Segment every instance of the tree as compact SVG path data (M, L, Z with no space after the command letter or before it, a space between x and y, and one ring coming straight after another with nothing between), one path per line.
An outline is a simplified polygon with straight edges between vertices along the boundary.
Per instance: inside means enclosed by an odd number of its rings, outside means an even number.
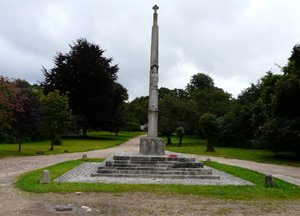
M41 129L43 126L43 113L41 105L40 100L34 91L29 83L23 80L17 80L17 85L20 90L18 94L18 98L22 101L22 112L14 112L15 120L12 125L13 130L19 144L18 152L22 152L21 151L22 144L24 140L41 134Z
M178 108L178 99L176 99L171 96L165 96L163 99L159 100L159 110L158 127L158 131L163 135L167 137L167 144L172 144L172 142L171 138L172 132L174 132L179 123L179 118L178 120L180 110Z
M176 135L178 136L179 142L179 146L183 145L182 144L182 142L184 135L184 128L183 127L180 127L176 128Z
M195 101L197 105L197 110L200 116L207 112L212 113L217 116L221 116L225 115L228 111L230 107L232 99L231 100L231 95L227 93L222 89L215 87L211 88L201 89L195 92L194 93L193 98Z
M79 39L73 45L69 45L71 50L66 54L58 53L54 60L55 65L51 70L43 69L45 80L42 84L46 93L57 89L63 94L68 93L70 100L70 107L75 115L79 116L81 120L80 122L83 130L83 135L86 136L88 128L95 127L100 128L104 128L108 126L109 120L115 116L118 109L122 104L128 98L127 91L123 86L116 82L117 78L118 66L112 64L113 59L104 57L103 55L104 51L97 45L89 43L86 39Z
M231 95L224 91L223 89L215 87L213 79L208 75L201 73L199 73L192 76L192 78L186 88L186 90L191 100L195 101L197 105L197 111L200 116L208 112L214 114L219 117L224 115L228 111L231 104L231 99L232 101Z
M215 150L213 144L216 142L218 134L217 120L216 116L210 113L205 113L200 117L199 124L200 130L207 140L207 147L206 151L209 152L215 152Z
M148 106L149 100L148 96L146 97L145 97L141 96L143 97L138 97L133 100L127 104L127 115L129 122L131 122L139 125L143 125L147 124L148 120Z
M192 111L195 107L192 101L189 100L187 92L183 90L179 89L175 89L171 90L163 87L159 89L159 119L158 126L159 132L163 135L167 136L168 144L172 144L171 135L175 131L177 127L182 126L187 127L189 132L193 131L196 123L197 125L197 119L195 125L194 122L196 113Z
M300 45L298 44L293 48L291 57L289 59L287 65L282 68L283 72L282 76L273 76L273 82L270 88L271 90L264 97L268 106L268 114L264 125L260 128L261 134L260 141L265 145L272 148L274 152L283 151L290 151L300 155ZM270 146L270 141L274 140L275 137L278 142L273 142Z
M194 75L193 75L191 79L189 84L188 84L186 88L188 93L191 94L196 91L201 89L210 88L214 87L214 82L212 78L208 75L202 73L198 73Z
M19 93L20 89L19 89L15 80L12 80L12 81L7 78L0 76L0 131L2 131L11 129L13 121L15 121L14 114L14 113L19 112L23 112L23 99L19 97Z
M45 116L45 129L48 136L51 140L51 146L50 150L54 150L54 145L57 140L61 136L66 132L68 131L68 128L70 124L71 116L71 111L69 110L68 97L65 95L60 95L58 91L56 90L57 91L47 93L47 96L43 97L41 102L42 102L43 111Z

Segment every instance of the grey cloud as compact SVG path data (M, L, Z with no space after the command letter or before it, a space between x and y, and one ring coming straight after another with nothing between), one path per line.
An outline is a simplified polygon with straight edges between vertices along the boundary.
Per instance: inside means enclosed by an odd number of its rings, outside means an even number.
M114 58L114 63L120 65L119 80L129 91L130 98L148 94L148 88L152 7L155 2L159 5L160 47L160 86L171 88L184 88L193 73L204 72L215 78L216 84L236 96L239 92L251 82L255 82L269 70L279 71L274 64L285 65L293 46L299 42L300 34L300 3L296 0L279 0L275 1L267 0L204 0L200 1L194 0L185 1L179 0L153 2L136 0L126 1L122 0L104 1L93 0L87 1L31 0L23 1L1 0L0 8L0 75L18 78L23 78L33 82L42 80L41 66L51 67L54 54L58 52L68 52L69 44L81 37L85 37L91 42L96 43L106 50L105 55Z

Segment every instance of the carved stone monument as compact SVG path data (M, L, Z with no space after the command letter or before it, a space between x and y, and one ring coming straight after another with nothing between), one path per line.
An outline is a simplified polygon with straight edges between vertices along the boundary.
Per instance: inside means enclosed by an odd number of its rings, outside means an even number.
M156 4L153 7L154 12L153 17L153 24L152 29L151 46L150 69L149 95L148 123L148 136L140 139L140 153L144 155L165 155L165 144L163 139L157 138L158 124L158 67L159 69L158 60L158 53L159 49L158 42L159 41L158 34L158 16L157 11L159 8Z
M99 166L97 171L91 174L92 177L105 177L118 178L122 177L127 178L132 178L175 179L209 179L218 180L221 178L212 174L212 169L203 168L203 164L194 158L180 154L173 154L165 155L165 144L163 139L157 138L158 124L158 67L159 69L158 60L158 27L157 20L158 16L157 14L158 6L155 4L154 8L151 47L150 72L149 97L148 122L148 136L140 139L140 150L139 154L128 153L124 152L121 154L114 155L108 158Z

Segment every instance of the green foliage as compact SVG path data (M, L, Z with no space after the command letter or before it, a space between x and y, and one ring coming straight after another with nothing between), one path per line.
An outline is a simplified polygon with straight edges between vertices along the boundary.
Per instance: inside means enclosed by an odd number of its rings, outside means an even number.
M206 151L210 152L214 152L215 150L213 146L215 144L218 137L218 127L217 120L216 116L210 113L206 113L202 115L199 120L199 127L201 131L205 138L207 138L207 149Z
M27 82L23 80L11 80L1 77L0 78L0 142L12 142L17 141L19 144L19 151L21 151L21 145L23 141L30 138L34 138L42 135L41 130L43 126L43 115L42 111L39 97L38 90L36 89Z
M4 131L4 130L8 130L12 128L12 123L16 120L14 114L24 112L23 107L23 102L24 98L19 97L19 94L20 90L17 85L17 81L13 80L12 81L7 78L0 76L0 133Z
M279 76L269 73L266 77L262 79L261 92L263 103L263 110L265 114L265 118L259 128L260 133L257 139L258 143L262 146L270 148L275 152L282 151L292 151L299 155L300 155L300 72L300 45L298 44L293 49L292 54L287 64L283 69L284 75ZM266 88L267 85L270 88Z
M168 193L175 194L187 194L205 197L209 197L225 199L234 199L238 200L257 199L279 200L284 199L300 199L300 188L296 186L277 179L276 180L278 186L272 188L264 186L264 175L256 172L241 168L211 162L208 165L232 174L236 176L255 183L255 186L207 186L199 185L201 186L175 185L149 185L141 184L137 185L133 184L115 184L93 183L57 183L53 182L49 184L40 184L39 181L41 173L43 169L36 170L25 174L20 177L16 184L17 187L25 191L37 193L44 193L55 192L59 193L64 192L74 192L78 191L87 192L110 192L114 193L135 192L148 192L162 194ZM76 161L70 161L61 163L50 167L44 168L50 171L53 180L84 161L78 160Z
M196 105L194 101L189 99L188 94L186 91L179 89L175 89L171 90L166 88L159 88L159 120L158 127L159 131L162 135L167 136L168 144L171 144L171 134L175 131L177 127L182 126L185 128L185 134L192 134L196 132L198 128L198 123L196 118L198 114L196 110Z
M18 150L20 153L22 143L27 139L42 136L42 129L44 125L44 114L41 106L41 102L39 97L34 92L34 90L31 85L27 82L23 80L17 80L17 84L19 91L18 97L22 102L22 106L23 112L14 112L15 120L12 125L13 127L13 132L19 144L19 148Z
M50 150L53 150L55 142L56 143L57 143L57 139L61 136L68 131L68 127L70 126L71 115L71 111L69 109L68 97L65 95L60 95L58 91L57 90L53 92L49 92L47 96L43 97L41 101L42 102L42 106L45 117L45 129L48 136L51 140L51 146Z
M128 103L126 107L127 117L128 118L130 122L134 122L139 125L145 125L148 121L148 96L146 97L138 97L133 100L129 103Z
M189 84L187 86L187 91L191 94L200 90L212 88L214 87L214 82L212 78L209 75L201 73L200 73L193 75L191 79Z
M300 45L296 45L293 49L292 54L286 66L282 67L283 75L277 74L275 75L269 72L255 85L253 84L239 95L235 103L223 117L220 126L221 130L220 137L220 143L225 146L237 146L261 148L266 148L271 149L275 152L284 151L292 152L300 155L300 66Z
M192 76L192 78L186 88L187 93L188 92L190 99L194 100L197 105L197 112L200 116L206 113L211 113L217 116L222 116L227 112L230 107L231 103L231 95L223 91L223 89L215 87L213 79L208 75L199 73Z
M179 114L178 103L178 99L174 98L170 96L164 96L166 97L160 99L159 102L159 119L158 126L159 132L163 135L167 136L167 144L172 144L171 137L172 132L174 132L179 122L179 118L178 120Z

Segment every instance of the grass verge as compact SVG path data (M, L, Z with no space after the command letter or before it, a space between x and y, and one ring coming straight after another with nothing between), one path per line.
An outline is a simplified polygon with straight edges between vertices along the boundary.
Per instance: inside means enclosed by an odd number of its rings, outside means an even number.
M191 137L192 136L184 136L183 143L181 147L178 146L178 141L177 137L173 136L172 139L174 144L166 145L168 151L185 153L190 154L194 154L212 156L237 159L254 161L257 162L277 164L284 165L300 167L300 159L295 155L289 153L275 154L271 151L258 149L245 149L241 148L221 147L215 147L216 152L206 152L207 141L199 138L195 136Z
M28 156L35 155L38 151L42 152L46 155L51 154L55 154L75 152L81 152L108 148L116 146L125 142L131 138L143 134L139 132L120 132L116 137L114 133L105 132L101 131L95 132L90 132L86 138L81 137L65 138L62 139L63 143L62 145L55 145L53 151L49 151L50 145L50 141L48 140L32 142L26 142L22 144L22 151L18 153L18 144L0 144L0 158L11 156Z
M264 175L257 172L242 168L221 164L214 162L210 162L208 165L215 168L229 173L254 183L254 186L198 186L176 185L158 185L118 184L92 183L57 183L53 182L49 184L40 184L39 181L42 169L29 172L20 176L16 184L17 187L24 191L38 193L46 193L50 192L63 193L80 191L83 192L110 192L114 193L131 192L149 192L161 194L169 193L172 194L185 194L196 195L204 197L241 200L252 199L300 199L300 187L291 184L278 179L276 179L277 187L265 187L264 182ZM68 161L45 168L50 171L52 179L54 179L83 162L80 160L76 160L72 161ZM88 161L94 161L92 158Z

